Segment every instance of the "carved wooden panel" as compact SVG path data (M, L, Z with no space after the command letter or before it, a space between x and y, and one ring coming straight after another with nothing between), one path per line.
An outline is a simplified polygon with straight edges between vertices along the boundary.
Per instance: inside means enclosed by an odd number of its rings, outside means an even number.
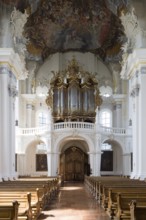
M88 155L86 155L83 151L76 147L71 147L68 149L61 155L60 160L60 174L64 176L64 180L69 181L83 181L85 173L86 175L87 173L86 164L88 164Z

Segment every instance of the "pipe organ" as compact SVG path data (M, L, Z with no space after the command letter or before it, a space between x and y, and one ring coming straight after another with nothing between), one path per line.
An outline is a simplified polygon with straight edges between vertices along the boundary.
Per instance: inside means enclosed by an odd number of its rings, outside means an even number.
M95 121L95 111L97 106L101 106L102 100L99 94L98 85L97 79L96 79L94 74L82 70L75 58L73 58L69 63L67 69L61 72L53 73L54 77L52 78L50 83L50 87L46 101L47 105L52 108L52 111L54 122L74 121L93 122Z

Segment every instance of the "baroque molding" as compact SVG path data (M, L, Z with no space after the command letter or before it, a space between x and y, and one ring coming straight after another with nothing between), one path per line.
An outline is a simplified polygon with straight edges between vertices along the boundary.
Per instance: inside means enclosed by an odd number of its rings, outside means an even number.
M120 74L122 79L129 79L133 77L135 73L135 72L139 71L139 73L141 69L146 68L146 49L144 48L138 48L140 49L136 49L132 52L134 53L129 54L128 57L125 62L122 69Z
M25 61L23 57L18 55L17 52L16 54L12 48L1 48L0 51L0 66L5 67L11 70L11 71L15 76L18 80L23 80L27 78L28 74L28 72L25 66Z

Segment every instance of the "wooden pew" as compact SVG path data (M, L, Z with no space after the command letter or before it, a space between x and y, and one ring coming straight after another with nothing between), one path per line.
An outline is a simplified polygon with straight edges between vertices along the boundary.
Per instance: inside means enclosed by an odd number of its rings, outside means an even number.
M140 207L142 204L144 208L144 204L146 208L146 193L140 192L142 193L119 193L117 196L117 202L116 219L118 220L122 220L123 218L123 220L127 219L131 220L131 216L132 212L132 206L133 202L132 201L136 199L137 203ZM138 220L141 220L143 212L142 211L140 216L139 214ZM130 209L130 204L131 206L131 212ZM146 216L145 214L145 218L146 220ZM132 219L133 220L135 220L135 218ZM140 212L139 213L140 215Z
M43 199L44 193L43 191L39 189L29 188L24 188L26 187L22 188L23 187L15 188L10 188L10 187L8 188L6 187L2 189L0 187L0 199L3 198L8 199L6 198L11 198L12 200L17 199L18 201L18 198L21 199L25 197L26 197L28 190L31 195L31 203L30 205L31 207L33 219L34 217L36 218L40 215L42 208L41 208L43 203L44 203Z
M51 199L58 193L59 189L59 179L57 178L48 178L39 179L37 178L32 178L30 179L21 179L12 181L0 182L0 193L5 192L10 195L10 193L14 195L17 194L21 194L29 192L31 193L31 212L30 216L31 216L36 219L39 215L42 209L44 209L50 200ZM38 188L36 190L36 187L40 187ZM15 198L14 196L13 200Z
M110 177L90 177L86 176L85 179L85 185L87 188L91 193L97 199L99 203L101 203L103 191L105 187L109 188L109 187L121 185L127 185L131 184L133 185L137 184L144 185L146 186L146 182L137 180L132 180L128 178L119 177L114 176Z
M111 218L114 218L116 210L118 209L118 203L117 198L118 194L125 195L123 196L128 197L130 198L131 196L131 201L134 197L136 200L137 196L146 197L146 189L145 187L142 191L142 189L137 187L126 187L122 188L115 188L109 189L109 195L108 199L107 212Z
M22 192L20 193L26 192L24 193L30 192L32 195L32 203L35 204L36 202L36 209L38 209L37 206L40 206L43 210L46 206L46 201L48 200L47 198L49 194L49 190L47 183L46 185L38 184L26 184L22 182L16 183L18 182L12 183L11 185L11 183L3 185L0 185L0 192L2 191L6 191L11 192L9 191L18 192ZM39 188L35 188L39 186Z
M132 200L130 204L130 212L131 220L140 220L138 219L143 220L145 220L146 218L146 200L143 204L139 205L141 204L136 204L138 203L137 200Z
M137 201L141 202L146 200L146 183L145 181L135 180L131 180L126 178L116 177L89 177L85 178L85 184L87 188L98 201L102 206L108 213L112 220L116 216L117 219L130 219L130 209L129 204L132 199L136 199L138 194L139 197ZM117 199L117 196L120 192L122 196L122 201L120 198L121 207ZM110 196L109 190L112 190L112 194ZM115 191L113 194L113 190ZM138 205L140 207L139 202ZM123 194L125 193L126 195ZM131 219L134 220L136 219Z
M15 196L15 197L10 195L0 196L0 206L8 206L12 203L10 202L13 201L16 197L18 204L19 202L19 205L18 216L23 217L27 217L28 220L32 220L32 215L31 200L31 194L29 193L27 193L26 196L20 197L22 196Z
M11 202L13 203L9 205L0 205L0 220L18 220L18 209L19 205L18 201L13 201L15 202Z

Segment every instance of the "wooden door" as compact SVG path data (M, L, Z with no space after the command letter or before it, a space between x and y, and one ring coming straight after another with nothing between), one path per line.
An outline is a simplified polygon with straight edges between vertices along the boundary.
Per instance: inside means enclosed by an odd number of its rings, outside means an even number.
M84 180L85 170L85 164L87 164L88 156L80 149L76 147L69 147L61 156L61 160L60 169L61 173L64 177L64 180L67 181L82 181Z

